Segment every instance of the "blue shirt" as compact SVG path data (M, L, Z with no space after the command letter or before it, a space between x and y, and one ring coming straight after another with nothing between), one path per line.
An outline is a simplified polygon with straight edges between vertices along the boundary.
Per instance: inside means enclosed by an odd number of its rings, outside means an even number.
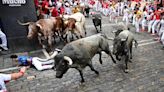
M20 65L27 66L28 64L27 59L31 58L33 57L25 56L18 56L18 64Z

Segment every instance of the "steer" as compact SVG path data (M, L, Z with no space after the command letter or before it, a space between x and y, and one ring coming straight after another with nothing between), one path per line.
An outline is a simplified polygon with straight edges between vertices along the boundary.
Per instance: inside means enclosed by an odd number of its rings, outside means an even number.
M115 33L117 33L115 39L114 37L113 48L113 53L116 57L116 59L120 61L122 58L123 57L125 57L125 66L126 64L125 71L123 72L127 73L128 72L128 68L127 63L132 61L129 59L132 59L132 51L133 41L135 41L135 46L136 48L138 44L137 42L134 38L133 34L128 30L121 30L123 31L119 30L120 31Z
M97 26L100 26L100 31L102 31L102 25L101 20L102 18L100 14L93 14L92 16L92 20L98 34L98 32L99 32L97 28Z
M69 68L74 68L78 70L80 74L82 80L81 81L81 82L85 82L84 81L82 70L87 66L89 66L91 70L95 72L97 74L99 74L99 72L93 68L91 60L98 52L99 56L100 54L99 61L102 65L101 55L102 57L101 51L103 51L107 53L112 59L115 64L116 62L113 57L109 48L107 37L103 34L97 34L85 38L79 39L75 41L73 41L64 46L64 47L60 53L55 57L56 65L55 63L56 71L56 78L62 78L63 74L65 74Z

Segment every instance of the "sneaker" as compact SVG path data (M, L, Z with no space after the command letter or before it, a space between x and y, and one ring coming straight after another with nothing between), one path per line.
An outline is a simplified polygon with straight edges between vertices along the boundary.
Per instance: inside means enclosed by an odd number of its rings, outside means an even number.
M8 48L5 46L0 47L3 49L1 50L6 50L7 52Z
M6 46L2 48L5 50L9 50L8 49Z
M7 51L8 50L7 46L0 46L2 49Z

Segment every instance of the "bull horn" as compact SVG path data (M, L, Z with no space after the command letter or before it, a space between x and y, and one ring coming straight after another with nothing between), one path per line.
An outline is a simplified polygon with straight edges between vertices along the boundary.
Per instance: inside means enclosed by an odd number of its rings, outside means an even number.
M18 24L25 26L30 24L30 22L24 23L22 23L18 20L17 19Z
M40 24L36 24L36 26L38 26L42 31L42 26Z
M72 65L73 63L72 59L69 57L68 56L64 56L64 60L67 60L69 63L69 65Z
M55 51L61 52L63 50L56 48Z
M95 19L94 15L93 17L92 15L92 19Z
M109 38L107 37L108 40L114 40L114 38Z
M67 20L63 23L67 24L68 22L68 20Z
M114 30L114 31L111 32L113 33L118 32L116 31L118 30Z
M125 41L127 40L122 38L121 41Z
M37 35L41 37L43 35L41 33L37 33L39 34Z

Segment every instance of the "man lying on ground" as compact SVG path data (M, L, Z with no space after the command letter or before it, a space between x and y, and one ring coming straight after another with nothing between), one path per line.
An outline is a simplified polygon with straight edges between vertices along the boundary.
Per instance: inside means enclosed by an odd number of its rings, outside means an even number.
M24 55L20 56L16 55L11 55L10 57L12 60L13 61L17 62L17 66L33 66L38 70L52 69L54 66L54 59L53 58L57 55L60 50L55 50L52 55L48 58L44 59L42 59L38 57L32 57Z

